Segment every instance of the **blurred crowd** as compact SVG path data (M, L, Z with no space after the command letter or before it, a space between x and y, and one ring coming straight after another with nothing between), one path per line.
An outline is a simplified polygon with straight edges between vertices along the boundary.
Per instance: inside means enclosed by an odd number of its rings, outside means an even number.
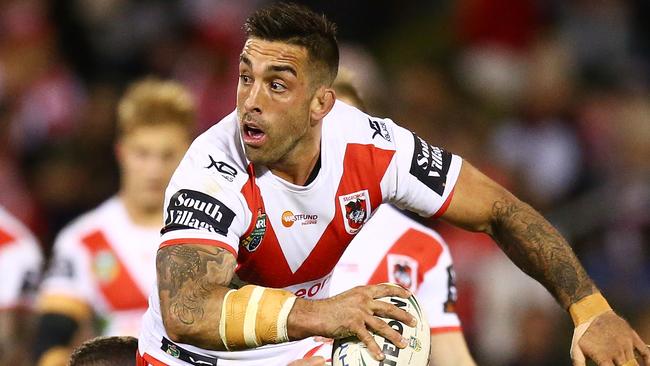
M346 2L301 0L338 22L342 72L349 73L373 115L389 117L430 142L457 153L541 211L561 230L611 304L632 323L646 341L650 340L650 22L650 2L643 0L508 0L354 1ZM238 58L244 37L240 26L247 15L266 0L4 0L0 4L0 204L36 233L47 259L56 233L72 219L115 193L119 182L114 150L116 104L126 84L149 74L178 80L191 91L198 104L199 133L234 109ZM459 310L465 333L477 362L482 365L569 365L568 349L571 321L542 288L516 270L487 236L464 232L440 222L430 222L446 239L454 256L459 283Z

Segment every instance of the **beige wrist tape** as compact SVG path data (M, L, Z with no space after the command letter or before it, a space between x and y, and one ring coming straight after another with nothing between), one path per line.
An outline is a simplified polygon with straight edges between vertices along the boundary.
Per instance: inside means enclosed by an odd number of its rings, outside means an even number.
M296 298L292 293L284 290L273 289L252 285L247 285L238 290L230 290L224 297L219 325L219 333L222 341L227 350L234 350L258 347L265 344L286 342L289 340L287 332L287 318Z
M575 327L607 311L612 310L606 299L599 293L595 293L585 297L569 307L569 312L573 320Z

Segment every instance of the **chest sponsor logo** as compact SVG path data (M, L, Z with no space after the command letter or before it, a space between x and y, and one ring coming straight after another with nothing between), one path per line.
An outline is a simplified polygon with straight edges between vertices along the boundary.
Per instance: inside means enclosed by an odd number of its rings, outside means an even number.
M267 216L260 207L258 210L257 216L254 227L250 234L244 239L240 243L244 248L250 252L254 251L258 248L262 241L266 231L266 220Z
M417 283L418 261L409 256L393 254L387 254L388 278L388 282L395 283L413 292L417 290Z
M316 224L318 221L318 215L314 214L295 214L291 211L285 211L282 215L281 219L283 226L288 228L293 226L295 222L299 222L303 225L307 225Z
M201 192L183 189L175 193L170 200L167 207L165 226L161 233L181 229L196 229L209 231L226 235L231 224L236 214L217 199Z
M367 190L360 191L338 197L343 216L344 225L347 233L351 234L355 234L360 230L364 223L368 220L371 209L369 194Z
M221 161L215 161L211 155L208 155L210 162L209 166L204 167L209 170L213 168L220 173L222 177L230 182L234 180L238 173L236 169L228 163Z
M94 256L92 265L93 271L95 275L99 282L104 284L109 283L116 279L120 271L120 267L117 259L113 253L109 250L99 250Z
M440 148L432 146L413 133L414 139L414 152L410 169L410 173L427 186L439 195L442 196L444 192L446 183L446 179L451 162L451 154Z
M373 130L372 139L373 139L377 136L381 137L385 140L389 142L391 142L392 141L391 136L385 123L386 122L380 121L376 121L369 118L368 120L370 128Z

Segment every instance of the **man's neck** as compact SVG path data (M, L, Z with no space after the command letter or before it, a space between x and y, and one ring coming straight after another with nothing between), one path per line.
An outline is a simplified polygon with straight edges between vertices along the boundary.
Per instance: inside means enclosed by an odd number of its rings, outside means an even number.
M309 180L311 174L320 158L321 150L321 125L315 127L314 133L310 137L306 137L287 154L287 156L278 162L267 166L274 175L286 181L296 185L304 186Z
M160 228L162 224L162 207L154 209L152 208L145 208L137 204L134 200L129 198L129 196L125 191L120 191L119 196L124 205L131 222L137 226L156 228Z

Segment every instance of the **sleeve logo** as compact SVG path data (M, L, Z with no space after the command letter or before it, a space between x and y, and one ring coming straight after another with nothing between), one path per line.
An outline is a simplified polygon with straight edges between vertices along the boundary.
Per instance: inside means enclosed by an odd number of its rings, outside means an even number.
M413 133L414 139L414 151L410 171L411 174L439 195L442 196L445 189L447 174L451 164L451 153L437 147L432 146Z
M372 120L369 118L368 120L370 128L374 131L372 135L372 139L373 139L377 136L379 136L386 140L386 141L391 142L391 136L386 125L383 121L376 121Z
M162 231L163 234L170 231L182 229L198 229L227 235L228 230L235 216L235 213L214 197L208 195L198 191L182 189L174 194L167 205L165 226Z
M231 182L235 179L237 175L237 171L234 167L227 163L223 161L215 161L211 155L208 156L210 160L210 164L204 168L209 170L213 168L217 170L221 174L223 178Z

